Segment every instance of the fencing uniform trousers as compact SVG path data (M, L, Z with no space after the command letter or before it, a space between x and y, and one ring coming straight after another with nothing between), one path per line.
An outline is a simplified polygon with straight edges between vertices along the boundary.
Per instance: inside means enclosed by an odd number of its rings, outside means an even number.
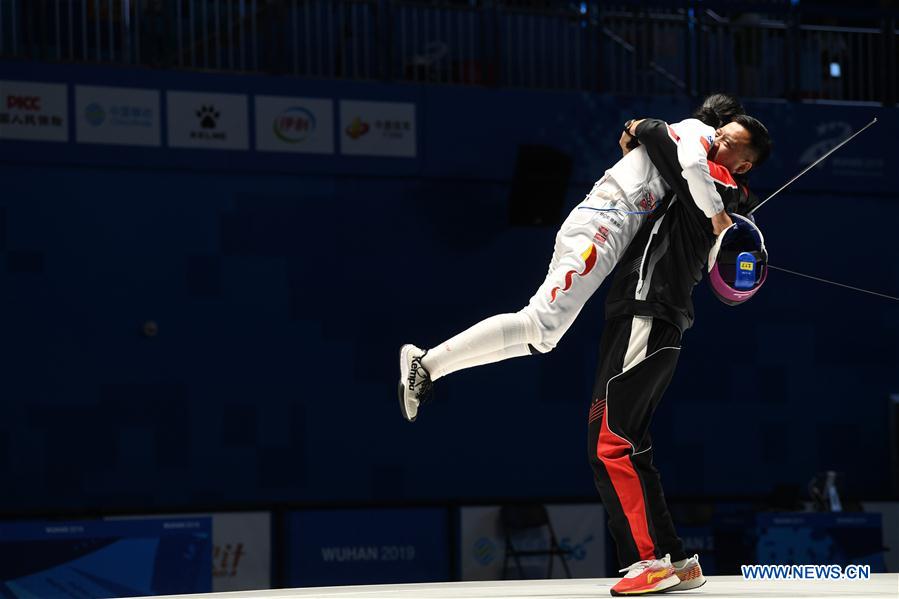
M542 335L535 347L542 353L552 350L573 323L587 301L614 268L645 220L645 215L639 213L639 209L621 196L608 193L600 185L568 216L556 236L553 255L550 261L546 278L523 311L537 322Z
M659 558L669 553L673 562L686 558L682 541L678 538L664 497L659 473L652 463L653 453L649 429L653 414L673 376L680 350L680 331L670 323L649 317L629 316L608 319L602 334L598 372L588 419L588 452L595 483L607 511L610 531L617 546L619 562L622 568L641 560Z
M423 362L433 380L458 370L531 353L545 353L551 351L574 322L585 304L616 265L645 219L645 215L620 193L613 193L599 184L568 216L558 231L546 278L524 308L516 313L496 315L486 319L429 350Z

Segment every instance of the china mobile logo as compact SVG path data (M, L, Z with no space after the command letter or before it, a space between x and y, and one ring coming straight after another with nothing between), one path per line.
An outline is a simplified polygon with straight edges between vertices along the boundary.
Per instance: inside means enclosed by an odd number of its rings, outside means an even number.
M245 555L244 547L243 543L235 543L237 544L214 545L213 552L213 577L227 578L236 577L240 561Z

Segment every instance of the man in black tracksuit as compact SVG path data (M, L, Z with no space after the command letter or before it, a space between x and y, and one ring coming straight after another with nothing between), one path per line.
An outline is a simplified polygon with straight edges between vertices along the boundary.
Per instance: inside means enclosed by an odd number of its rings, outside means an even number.
M635 134L672 191L643 226L619 262L606 302L606 322L600 346L600 359L589 417L588 449L595 482L609 516L609 526L617 547L622 568L641 560L655 560L669 553L672 563L687 558L667 508L658 472L653 465L649 426L654 411L673 375L679 354L681 335L693 324L692 290L706 271L709 252L715 240L711 220L694 204L677 158L677 137L666 123L648 118L637 125ZM709 160L710 171L727 212L746 215L757 203L726 169ZM767 131L763 156L767 155Z

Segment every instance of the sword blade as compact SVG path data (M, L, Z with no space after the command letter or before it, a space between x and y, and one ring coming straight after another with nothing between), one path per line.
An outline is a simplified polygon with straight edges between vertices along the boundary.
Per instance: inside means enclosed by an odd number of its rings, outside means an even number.
M839 149L878 121L876 116L872 121L840 143L804 169L749 212L750 216L767 202L813 168Z
M826 279L770 265L768 265L768 268L806 278L825 283L872 295L877 296L895 301L899 301L899 297L889 295L853 286L840 283Z

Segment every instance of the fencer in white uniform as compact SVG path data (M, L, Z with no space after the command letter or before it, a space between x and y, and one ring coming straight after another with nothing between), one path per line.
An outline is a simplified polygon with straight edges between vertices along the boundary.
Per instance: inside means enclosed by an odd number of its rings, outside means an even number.
M574 322L584 305L611 272L645 220L669 189L642 146L627 154L604 173L581 203L570 212L558 231L546 278L525 307L518 312L494 315L426 351L412 345L404 345L400 352L400 404L404 417L412 422L416 417L420 400L430 391L431 382L458 370L534 353L550 352ZM714 142L716 130L696 119L688 119L671 125L672 134L678 137L678 158L691 193L704 213L711 218L723 212L724 207L709 170L708 153Z

